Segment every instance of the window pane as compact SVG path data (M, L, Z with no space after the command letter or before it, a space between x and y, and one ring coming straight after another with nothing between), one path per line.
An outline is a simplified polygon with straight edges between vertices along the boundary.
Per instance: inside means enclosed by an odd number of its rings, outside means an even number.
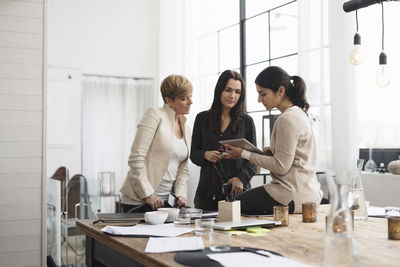
M260 13L266 11L284 4L291 1L283 0L246 0L246 17L250 17Z
M240 13L239 8L240 7L239 0L203 0L199 1L197 0L193 0L199 3L205 2L204 5L205 5L206 13L204 17L205 22L206 26L206 32L212 32L237 23L239 22L239 17Z
M324 48L323 51L323 67L322 65L323 70L322 87L324 91L323 94L323 100L325 104L328 103L330 104L331 102L330 83L330 79L329 70L330 70L329 65L329 50L328 48Z
M188 42L188 43L185 48L185 57L190 64L186 64L186 72L185 74L189 77L198 77L200 72L200 51L199 40L193 40L195 41Z
M219 75L213 74L215 75L210 75L202 78L199 90L200 88L200 106L204 109L202 110L206 110L210 108L213 101L214 93L215 86L218 79Z
M297 7L297 2L293 3L285 6L272 11L270 16L271 30L270 37L271 35L271 58L274 58L290 54L297 53L298 49L298 30Z
M220 65L219 71L222 72L227 69L234 69L240 67L240 40L239 25L234 25L236 26L231 27L219 32L219 54L220 58L219 67Z
M195 38L205 34L213 32L225 27L235 24L239 22L239 0L185 0L184 3L184 21L185 33L189 39Z
M261 149L263 149L262 143L263 133L262 125L263 117L264 115L268 115L268 111L265 110L265 107L263 112L256 112L248 113L253 119L255 126L256 130L257 142L257 147ZM264 146L268 146L270 145L269 136L269 126L264 124L264 137L265 141L264 142ZM262 168L260 168L260 173L263 173L270 172Z
M274 60L271 61L271 66L278 66L285 70L289 75L293 76L298 74L298 56L296 55L288 57L287 57Z
M265 110L261 112L254 112L248 113L253 119L255 125L257 137L257 147L261 149L262 149L262 143L263 145L262 138L262 132L263 134L262 125L263 117L264 115L268 115L268 111ZM268 133L266 136L268 142L264 142L264 145L268 145L269 146L269 127L268 125L264 125L265 128L264 129L265 133Z
M268 23L268 14L264 14L259 16L252 18L246 21L246 65L258 62L269 59L269 46Z
M331 105L324 105L326 106L311 107L308 111L309 116L311 121L313 132L317 144L318 164L318 170L325 170L329 168L331 160L332 143L331 142L332 138L331 123Z
M247 89L246 98L247 112L254 111L261 111L265 110L265 108L262 104L258 103L258 93L257 93L254 81L258 74L265 68L269 66L268 62L264 62L266 63L262 63L246 67L246 81L247 79L246 86Z
M201 54L200 61L200 74L201 76L218 73L218 38L217 33L213 33L200 40L200 56Z
M189 78L192 84L193 88L192 95L192 99L193 103L191 106L190 112L188 116L186 117L191 118L193 118L194 119L197 114L201 111L203 110L203 108L200 103L202 95L201 94L201 85L200 87L201 82L200 79L197 79Z

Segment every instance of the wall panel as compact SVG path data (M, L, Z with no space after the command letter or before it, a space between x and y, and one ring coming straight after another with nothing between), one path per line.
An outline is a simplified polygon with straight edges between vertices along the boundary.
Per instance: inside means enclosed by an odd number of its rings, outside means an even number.
M0 266L39 266L46 262L42 258L42 226L45 221L42 217L43 203L43 136L43 119L44 103L43 99L44 31L44 1L32 0L21 1L3 0L0 3Z

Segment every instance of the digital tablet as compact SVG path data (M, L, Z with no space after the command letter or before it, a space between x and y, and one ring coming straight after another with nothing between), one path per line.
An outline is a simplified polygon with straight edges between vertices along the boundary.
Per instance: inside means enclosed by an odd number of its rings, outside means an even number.
M254 152L260 154L264 154L264 152L248 141L248 140L244 138L240 138L238 139L226 140L222 140L218 142L223 145L228 144L239 147L241 147L251 152Z

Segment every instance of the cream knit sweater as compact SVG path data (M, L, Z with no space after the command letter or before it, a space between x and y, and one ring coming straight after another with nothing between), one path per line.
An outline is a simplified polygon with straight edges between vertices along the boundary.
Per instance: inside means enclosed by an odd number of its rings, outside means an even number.
M319 206L323 194L320 188L320 184L316 176L316 166L317 162L316 149L316 145L309 119L304 111L297 106L292 106L282 113L275 122L271 138L271 151L274 156L267 156L254 153L250 153L250 162L271 171L272 181L264 186L266 191L277 201L285 205L294 199L295 207L295 213L300 213L302 210L302 203L309 202L315 202Z

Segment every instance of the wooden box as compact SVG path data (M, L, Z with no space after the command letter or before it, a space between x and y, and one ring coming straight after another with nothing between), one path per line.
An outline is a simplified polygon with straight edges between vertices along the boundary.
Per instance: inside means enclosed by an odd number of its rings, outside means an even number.
M219 222L223 222L228 221L237 222L241 220L241 209L240 200L239 200L231 202L221 201L218 202L218 220Z

